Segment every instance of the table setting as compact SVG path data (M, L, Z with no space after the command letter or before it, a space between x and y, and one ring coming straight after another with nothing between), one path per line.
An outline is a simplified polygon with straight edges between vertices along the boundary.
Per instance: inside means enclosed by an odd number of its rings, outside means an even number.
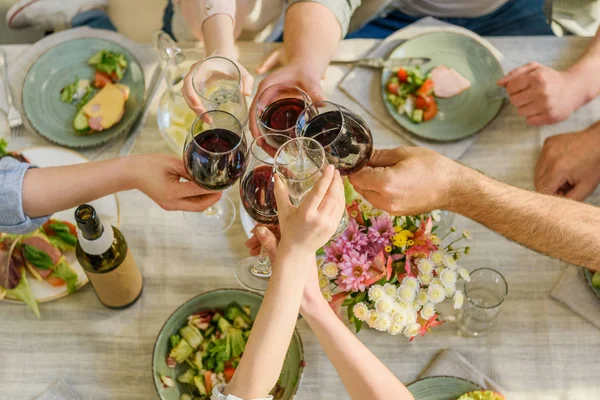
M198 119L180 94L183 78L193 64L205 58L203 47L175 44L157 33L153 45L139 44L112 32L78 28L50 35L33 45L1 45L6 73L0 92L0 139L9 146L1 151L41 167L69 165L132 154L167 153L182 157L188 175L198 186L223 192L222 200L202 213L165 211L136 189L101 198L89 205L101 224L122 233L143 277L143 292L126 308L116 310L103 306L86 274L91 271L72 247L64 248L63 256L76 275L73 288L63 276L62 286L39 280L28 267L19 278L31 288L30 298L13 289L0 294L0 399L137 399L190 400L207 397L215 382L228 382L237 367L271 273L267 254L249 258L244 244L257 223L276 227L278 215L268 192L273 173L285 179L292 203L298 205L331 163L345 176L365 166L374 149L413 145L430 148L499 180L532 190L534 165L545 140L553 135L585 128L600 117L600 101L592 101L564 122L543 128L527 125L495 82L513 68L533 60L559 69L570 65L584 51L588 39L576 37L483 37L432 18L425 18L383 40L343 40L322 84L327 100L316 102L295 86L275 85L261 95L255 117L247 113L250 101L227 82L241 80L235 62L215 56L195 65L192 82L208 111ZM529 250L468 219L439 209L419 216L394 217L372 206L345 181L346 211L332 240L317 253L321 293L360 339L408 388L417 400L595 399L599 390L596 372L600 350L600 276ZM299 318L274 395L276 399L345 399L349 396L307 322ZM83 80L93 82L95 96L124 84L124 99L96 100L115 115L113 124L96 132L93 109L77 99L60 101L69 84L75 93ZM237 44L239 62L251 72L280 44L241 42ZM122 55L125 73L106 88L99 85L95 56ZM79 208L54 214L48 240L59 230L83 226ZM436 74L451 71L467 84L447 97L435 86ZM352 279L342 279L344 254L358 254L371 266ZM406 58L406 67L381 68L371 62L352 60ZM248 118L256 118L262 136L255 139L247 131ZM293 122L277 119L281 109L294 115ZM81 109L87 113L83 129L76 120ZM323 126L338 133L324 142ZM426 105L405 105L423 97L431 98ZM600 205L598 190L588 202Z

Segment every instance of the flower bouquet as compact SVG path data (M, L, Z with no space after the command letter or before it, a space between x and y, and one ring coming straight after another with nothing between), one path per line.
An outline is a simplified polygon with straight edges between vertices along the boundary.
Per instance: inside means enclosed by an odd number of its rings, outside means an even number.
M461 254L469 254L470 247L458 247L457 243L465 239L471 239L471 233L465 230L459 236L453 227L441 237L437 232L441 218L441 211L434 211L423 215L395 217L373 207L354 191L350 183L346 181L346 203L350 219L347 230L338 238L330 242L320 250L319 282L323 295L341 317L341 308L346 307L349 320L354 323L357 333L366 322L369 327L395 335L402 333L412 341L418 334L422 336L432 328L441 324L436 308L438 304L448 299L454 302L454 309L461 309L465 295L456 287L459 280L470 281L469 272L458 264Z

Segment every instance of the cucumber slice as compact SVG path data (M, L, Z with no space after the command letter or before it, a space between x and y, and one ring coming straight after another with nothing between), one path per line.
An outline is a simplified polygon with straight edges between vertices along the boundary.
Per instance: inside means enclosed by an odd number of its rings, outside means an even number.
M73 121L73 126L76 131L80 133L86 133L90 130L87 117L84 113L83 108L78 111Z
M423 120L423 110L417 109L415 111L414 109L412 116L411 115L411 120L416 123L421 123Z
M592 281L592 286L596 288L600 288L600 272L596 272L593 274Z

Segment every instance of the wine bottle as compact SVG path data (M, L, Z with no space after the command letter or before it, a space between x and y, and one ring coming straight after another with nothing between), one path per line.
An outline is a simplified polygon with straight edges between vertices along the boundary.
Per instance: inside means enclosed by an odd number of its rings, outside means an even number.
M142 276L128 247L126 240L120 231L115 227L109 226L105 229L93 206L85 204L78 207L75 212L75 218L78 228L78 241L76 249L76 257L89 279L101 303L110 308L118 309L125 308L135 303L142 293L143 283Z

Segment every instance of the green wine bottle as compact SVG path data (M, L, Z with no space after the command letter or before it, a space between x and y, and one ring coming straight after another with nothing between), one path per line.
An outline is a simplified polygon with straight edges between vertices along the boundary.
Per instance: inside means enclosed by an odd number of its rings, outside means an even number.
M110 308L118 309L127 307L135 303L141 295L143 287L143 278L128 247L126 240L120 231L115 227L109 226L106 230L92 205L85 204L78 207L75 212L75 218L78 228L78 241L76 249L76 257L89 279L101 303Z

